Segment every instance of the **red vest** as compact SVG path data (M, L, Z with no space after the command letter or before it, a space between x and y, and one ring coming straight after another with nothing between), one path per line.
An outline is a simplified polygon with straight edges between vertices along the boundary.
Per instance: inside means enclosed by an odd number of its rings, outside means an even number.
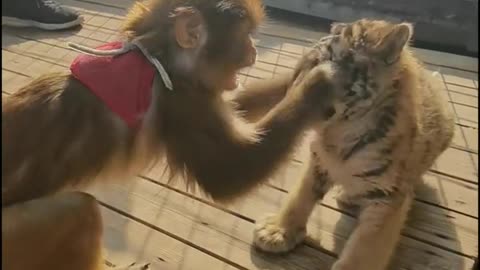
M137 129L141 126L144 115L148 110L151 102L153 81L156 70L140 51L134 50L124 54L113 56L96 56L81 54L74 60L70 67L72 75L89 89L114 113L119 117L131 128ZM120 42L113 42L102 45L96 49L108 50L121 48L123 44Z

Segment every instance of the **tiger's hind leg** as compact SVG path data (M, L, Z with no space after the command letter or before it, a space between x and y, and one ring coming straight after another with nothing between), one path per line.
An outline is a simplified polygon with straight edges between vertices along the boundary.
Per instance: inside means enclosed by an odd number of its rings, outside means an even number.
M367 201L359 216L357 226L349 238L345 246L338 259L333 266L331 270L385 270L395 249L397 243L400 237L400 234L406 220L413 198L413 194L396 191L390 193L377 190L373 190L364 194L364 199Z

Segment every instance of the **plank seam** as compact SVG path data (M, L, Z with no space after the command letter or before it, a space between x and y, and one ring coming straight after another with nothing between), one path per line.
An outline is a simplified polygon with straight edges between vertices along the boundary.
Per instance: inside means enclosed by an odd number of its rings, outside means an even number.
M236 263L214 253L210 251L187 240L180 237L153 224L151 224L129 213L117 208L97 199L98 203L104 207L116 213L124 216L151 229L167 236L189 246L198 250L210 256L234 267L238 269L245 270L250 270Z

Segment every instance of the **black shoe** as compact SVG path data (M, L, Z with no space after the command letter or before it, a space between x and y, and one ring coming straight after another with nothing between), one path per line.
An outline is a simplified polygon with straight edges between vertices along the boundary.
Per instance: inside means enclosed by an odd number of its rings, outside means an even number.
M62 7L56 2L52 0L2 0L2 25L18 27L35 27L46 30L58 30L65 29L77 26L83 22L83 18L79 16L76 12L70 9Z

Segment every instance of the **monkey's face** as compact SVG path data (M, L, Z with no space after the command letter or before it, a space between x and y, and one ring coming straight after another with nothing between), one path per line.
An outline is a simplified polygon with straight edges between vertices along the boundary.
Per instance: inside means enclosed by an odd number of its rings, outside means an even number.
M236 24L210 35L200 64L209 72L205 72L204 83L215 89L224 90L232 90L238 88L238 72L242 69L251 66L255 63L257 54L253 39L251 38L252 30L246 23L236 22Z
M251 37L257 26L251 19L245 10L218 10L218 6L216 9L199 11L194 10L187 12L184 11L176 16L174 24L174 30L176 42L178 46L178 52L175 57L177 64L177 71L185 73L183 77L193 78L203 85L210 89L223 90L232 90L238 87L237 73L243 68L253 65L256 59L257 53L254 43Z

